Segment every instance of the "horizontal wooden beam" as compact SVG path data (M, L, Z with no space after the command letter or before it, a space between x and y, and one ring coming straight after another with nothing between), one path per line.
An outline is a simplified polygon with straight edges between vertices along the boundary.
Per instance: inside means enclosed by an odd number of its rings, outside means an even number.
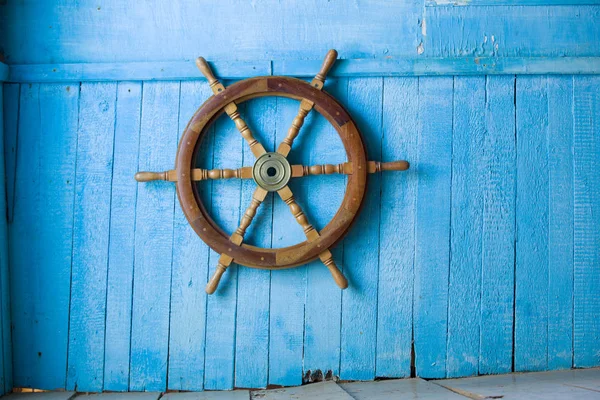
M8 80L9 74L9 69L8 65L4 64L5 63L0 63L0 82L2 82Z
M455 75L550 74L600 74L600 57L497 57L434 58L423 58L399 59L373 59L339 60L328 74L332 76L343 77L366 76L429 76ZM288 75L302 77L310 77L318 70L320 61L316 60L312 61L289 61L273 62L273 75Z
M386 59L364 59L338 60L328 75L335 77L404 76L482 75L561 74L600 74L600 57L475 57L453 58L424 58ZM7 80L11 82L62 82L107 81L191 80L203 78L192 61L181 61L177 62L147 62L113 63L21 65L10 65ZM322 60L291 60L287 61L221 61L210 63L216 75L224 79L237 79L265 75L278 75L302 77L313 77L320 67ZM0 64L0 79L7 69L4 64Z
M177 80L199 79L203 77L192 59L191 61L160 62L97 63L67 64L10 65L9 82L66 82L71 81L75 82L92 81L117 81L121 80L136 81ZM217 77L228 79L246 78L250 76L271 75L271 61L218 61L210 64Z
M425 0L425 6L429 7L442 6L571 6L594 5L600 5L600 0Z

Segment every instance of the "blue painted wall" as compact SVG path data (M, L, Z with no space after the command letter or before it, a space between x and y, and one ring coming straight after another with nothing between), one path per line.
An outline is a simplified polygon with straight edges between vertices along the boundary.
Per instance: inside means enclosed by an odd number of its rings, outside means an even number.
M134 7L116 2L10 2L0 5L0 44L10 69L3 91L8 239L0 239L9 249L13 357L3 328L3 370L14 373L14 386L88 391L194 390L300 384L305 373L319 369L352 381L415 375L432 378L600 365L600 177L600 82L599 71L600 6L537 1L519 5L453 7L413 1L390 4L374 0L346 5L316 1L296 5L228 0L212 5L188 1L145 2ZM233 79L269 73L308 76L319 67L313 62L334 46L344 59L324 88L347 106L362 131L371 160L409 159L411 171L371 176L364 208L356 225L332 253L351 283L342 293L319 262L282 272L233 267L228 270L216 295L206 296L203 289L219 258L192 231L181 212L172 183L135 184L135 171L172 169L179 136L194 111L211 93L189 60L201 54L212 60L222 76ZM297 101L264 97L239 107L267 150L279 144L297 111ZM346 184L343 176L319 176L293 181L292 189L315 226L322 229L338 208ZM251 181L201 182L200 191L214 218L228 231L234 231L254 189ZM346 160L340 140L322 117L310 114L291 157L293 163L338 163ZM284 203L268 197L247 236L252 244L279 247L305 240ZM219 119L201 150L200 166L224 168L253 164L253 156L229 120ZM2 275L2 298L8 300L8 276ZM2 321L10 314L4 301Z

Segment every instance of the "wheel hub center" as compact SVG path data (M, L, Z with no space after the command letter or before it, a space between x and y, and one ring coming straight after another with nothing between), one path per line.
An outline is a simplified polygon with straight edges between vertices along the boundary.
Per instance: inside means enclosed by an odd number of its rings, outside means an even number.
M287 185L291 176L291 167L287 159L279 153L274 152L270 153L266 153L259 157L254 164L252 172L254 181L262 188L268 191L278 191Z

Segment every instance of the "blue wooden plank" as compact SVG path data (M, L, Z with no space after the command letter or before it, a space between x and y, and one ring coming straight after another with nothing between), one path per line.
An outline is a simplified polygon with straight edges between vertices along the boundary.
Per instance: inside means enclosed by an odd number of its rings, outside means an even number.
M422 50L423 56L444 57L466 56L505 57L577 57L599 56L600 52L600 43L597 39L600 34L600 26L597 22L600 6L578 6L564 7L542 6L533 7L523 6L493 6L459 7L446 6L427 8L425 19L426 32Z
M207 278L209 249L196 234L189 224L177 201L175 207L173 249L173 272L172 276L168 372L168 390L203 390L206 310L206 295L204 288ZM188 121L201 103L213 93L204 81L181 82L179 121L179 134L181 135Z
M15 255L11 258L13 278L13 293L22 288L27 299L20 299L18 293L13 300L15 324L15 371L19 374L15 379L15 384L23 383L37 388L52 389L65 387L67 367L67 350L69 323L69 292L71 261L73 214L73 196L77 134L77 123L79 90L65 85L25 86L22 95L18 159L16 185L19 186L14 200L20 209L15 209L11 251ZM21 266L21 262L30 263L29 267ZM40 135L41 126L46 135ZM27 337L17 339L16 335L22 335ZM18 306L22 300L24 308Z
M6 211L6 217L3 229L3 242L1 279L2 283L1 289L2 295L2 325L3 385L1 389L6 393L10 392L13 388L11 320L10 307L9 243L8 232L8 224L12 218L12 208L13 204L16 150L19 98L19 85L3 85L2 99L3 105L0 109L0 122L3 135L3 150L0 154L4 156L4 163L0 164L1 175L6 177L3 187L3 194L0 198Z
M234 388L235 323L236 315L238 265L232 264L227 270L222 279L216 292L208 297L207 304L206 343L204 386L206 390L229 390ZM240 215L241 180L235 179L212 181L211 208L211 215L217 224L230 234L237 228ZM242 153L246 143L233 123L226 114L215 122L215 133L213 145L213 158L214 168L240 168L243 162ZM209 261L209 277L214 273L220 255L210 250ZM240 105L240 114L245 115L244 105Z
M441 378L446 376L447 298L449 262L451 187L452 129L452 98L453 82L452 78L421 78L419 82L419 136L418 141L419 151L416 169L419 176L417 195L415 253L414 316L414 339L416 375L425 378Z
M600 57L523 57L466 56L461 55L453 57L435 57L417 58L413 56L398 58L339 59L328 75L332 77L405 76L485 75L542 74L600 74ZM193 80L201 78L193 61L169 62L151 62L68 64L11 65L9 78L10 82L67 82L133 80ZM303 77L311 77L319 70L322 60L296 60L250 61L215 61L210 64L218 77L232 79L263 75L279 75Z
M325 376L330 370L333 375L339 376L340 354L341 290L334 282L329 271L319 259L307 264L307 283L305 308L304 357L304 373L320 370ZM304 210L314 227L320 231L334 216L341 204L346 187L344 175L326 175L302 178L301 187L307 200L303 202ZM296 151L306 154L301 160L305 165L330 164L337 164L347 161L345 150L338 134L325 118L315 112L311 123L303 128L302 135L298 140ZM334 96L343 104L347 104L348 79L328 79L324 90ZM331 250L335 261L339 268L343 270L343 241Z
M19 387L39 387L38 366L36 351L39 328L34 324L35 316L35 299L33 295L34 290L31 278L35 276L34 271L39 262L39 248L40 236L35 233L35 226L28 221L38 219L40 214L39 194L40 186L40 118L39 85L21 85L19 99L20 105L19 110L20 116L18 124L18 140L22 145L17 147L15 174L14 214L12 223L9 224L9 254L11 282L11 313L13 324L14 386ZM66 358L63 371L55 371L61 376L57 379L53 374L51 385L57 388L65 384Z
M592 294L600 292L600 224L598 217L600 213L600 178L597 173L600 162L600 123L598 119L600 112L600 79L596 77L583 78L575 77L573 86L574 140L574 336L574 351L573 366L580 368L600 365L600 306L600 297Z
M548 178L549 182L548 217L548 324L548 369L572 368L573 340L573 171L573 78L569 76L547 78L548 102Z
M74 193L75 182L79 88L65 85L41 85L39 94L40 112L39 117L44 134L40 135L40 130L35 133L40 136L39 183L40 187L40 215L36 223L35 234L39 235L39 263L34 264L36 281L33 285L35 306L34 322L39 332L36 351L38 360L37 371L37 387L50 389L64 388L67 369L67 345L70 332L69 313L70 281L71 277ZM34 223L31 219L24 223ZM22 142L26 148L27 142Z
M379 233L381 202L381 178L379 174L373 174L368 177L368 186L361 211L353 227L344 240L344 254L343 258L344 272L349 282L349 287L342 294L341 358L340 365L340 378L346 380L369 380L375 378L377 310L377 292L379 261ZM348 84L348 109L353 115L365 143L368 159L375 160L381 159L381 145L383 78L351 79Z
M296 268L272 271L271 276L270 301L269 378L269 384L287 386L296 386L302 384L303 362L303 351L307 266L301 266ZM290 246L305 241L306 238L300 226L295 220L286 204L278 198L274 198L273 210L272 247L276 248ZM286 135L291 122L298 112L298 101L277 97L276 144L280 143ZM310 113L306 118L304 126L305 132L300 133L288 158L292 164L299 164L309 156L300 150L305 137L314 115ZM308 211L310 200L306 194L305 179L295 179L289 183L299 205Z
M7 62L15 64L96 62L106 63L134 61L173 60L187 60L198 55L217 60L282 59L320 59L334 44L343 58L366 58L376 56L414 55L420 28L417 22L422 12L422 3L415 0L406 0L392 3L382 0L371 0L341 9L338 4L312 0L299 3L284 3L274 0L252 3L241 0L225 1L210 5L182 0L175 0L167 4L156 1L139 4L134 8L116 0L107 0L101 4L91 3L69 3L59 6L49 3L6 3L0 16L0 40ZM244 24L240 24L234 15L244 15Z
M418 58L411 56L399 58L343 59L337 61L327 76L342 77L391 76L426 76L459 75L548 74L600 74L600 59L596 57L503 57L469 56L460 54L452 57L422 57ZM320 68L321 60L273 60L273 75L286 75L304 77L310 77Z
M4 282L8 277L8 247L7 242L8 238L7 231L7 218L1 218L0 221L0 395L6 394L6 375L5 370L11 370L12 359L6 360L5 353L6 348L5 343L10 343L10 324L9 306L10 302L8 282ZM0 82L0 135L4 138L4 107L3 103L4 97L4 87ZM0 210L6 210L6 181L0 181ZM1 149L0 154L0 176L5 176L4 153L4 139L0 142ZM9 326L6 330L5 326L7 323Z
M515 214L516 144L514 90L515 77L486 77L486 135L484 145L484 167L486 171L483 218L481 276L480 351L479 362L479 374L506 373L512 371L513 351L514 282Z
M516 214L517 228L515 291L515 334L514 365L515 371L544 370L547 364L548 310L548 174L547 141L548 107L547 82L545 77L518 77L516 84L517 177Z
M11 223L13 214L14 200L14 195L17 143L17 137L19 118L19 106L20 84L3 84L4 91L3 95L4 105L3 109L4 113L3 121L4 133L3 142L4 140L4 155L6 182L7 214L7 220Z
M111 189L117 88L116 83L83 83L80 90L80 106L77 151L77 166L75 184L74 224L73 233L73 254L71 274L71 295L67 390L94 391L102 391L103 385L107 276L111 204Z
M238 289L235 342L235 386L243 388L263 388L267 386L268 380L269 332L269 301L270 275L269 271L240 267L238 271ZM245 113L246 120L256 137L268 151L275 148L277 100L273 98L262 98L246 103ZM246 233L244 242L267 248L271 247L272 241L273 196L269 195L257 211L252 223ZM256 185L252 180L244 180L242 184L241 203L241 213L249 205ZM242 165L252 165L255 158L250 150L249 146L243 145Z
M11 65L9 79L15 82L59 82L72 81L76 82L87 81L116 81L121 80L142 81L201 79L202 75L196 66L194 60L172 62L166 61L111 63L40 64L26 65ZM271 63L267 61L220 61L211 63L211 67L216 75L222 78L244 78L250 76L271 75Z
M485 77L458 78L454 79L452 158L452 172L450 265L448 289L447 377L477 375L479 364L480 308L481 280L481 253L483 222L483 204L485 193L484 143L486 130L485 111L486 86Z
M170 291L172 257L174 198L174 185L164 182L139 183L136 210L134 272L131 344L130 381L129 390L162 391L166 390L168 350ZM139 170L168 170L174 163L174 156L177 145L178 112L180 82L151 82L143 84L139 165Z
M129 383L132 284L133 280L134 256L135 207L137 195L137 186L132 179L132 172L137 171L138 161L141 104L142 96L142 83L119 82L117 88L116 121L115 125L110 218L110 226L106 304L105 352L104 361L104 390L117 391L127 391Z
M383 215L380 222L379 269L377 323L377 344L376 377L403 377L410 376L413 314L414 238L417 174L413 164L410 170L400 173L383 173L381 179L381 207ZM389 161L405 159L412 163L417 159L418 106L418 78L388 78L384 80L383 95L382 161ZM402 231L401 235L395 234L398 229Z
M590 5L596 5L600 4L599 0L425 0L425 7L446 6L526 6L567 6Z

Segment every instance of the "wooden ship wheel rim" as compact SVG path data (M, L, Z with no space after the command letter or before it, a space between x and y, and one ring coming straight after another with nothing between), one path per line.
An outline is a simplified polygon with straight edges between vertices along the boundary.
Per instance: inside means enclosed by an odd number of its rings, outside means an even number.
M296 78L273 76L250 78L236 83L227 88L215 77L207 62L200 56L196 61L198 68L206 78L213 92L212 96L199 107L184 130L177 152L176 169L163 172L138 172L134 178L139 182L162 180L177 182L176 188L181 207L190 225L205 243L220 255L216 270L205 288L208 294L214 293L223 274L232 262L249 267L267 269L278 269L298 266L319 258L328 269L337 285L344 290L348 286L348 282L333 260L330 248L343 238L356 218L363 202L367 183L367 173L408 169L408 162L402 161L383 163L367 160L362 137L350 115L336 99L322 91L326 75L333 65L337 57L336 50L329 50L319 72L310 83ZM223 112L229 116L257 159L253 167L244 167L237 169L216 169L208 170L195 168L199 146L208 128ZM287 157L307 115L313 108L323 115L336 130L344 146L349 161L336 165L329 164L312 166L290 165ZM313 227L297 202L288 184L290 178L334 173L349 175L342 204L330 222L319 232ZM300 107L285 137L274 152L269 153L255 137L239 113L237 105L251 99L266 96L277 96L300 100ZM280 248L263 248L243 243L244 236L257 211L269 192L276 192L289 207L292 214L303 230L307 240L292 246ZM226 179L231 178L254 179L257 185L250 204L241 216L238 228L230 235L226 234L209 215L199 195L195 181L210 179Z
M347 111L330 95L311 86L308 82L296 78L268 76L251 78L235 83L207 100L196 112L185 129L178 148L176 161L177 179L177 192L181 207L189 223L204 242L219 254L226 254L233 258L234 262L249 267L267 269L288 268L308 263L316 259L323 251L332 247L343 238L358 214L364 197L367 179L367 162L365 150L361 135ZM231 242L230 237L213 220L202 203L192 176L192 170L196 164L197 150L206 130L224 111L225 106L233 101L238 104L251 99L265 96L278 96L299 100L308 99L314 103L314 108L330 122L342 140L349 161L352 165L352 174L349 174L344 197L338 210L330 222L319 232L319 236L312 242L307 240L291 246L279 248L263 248L243 243L239 246Z

